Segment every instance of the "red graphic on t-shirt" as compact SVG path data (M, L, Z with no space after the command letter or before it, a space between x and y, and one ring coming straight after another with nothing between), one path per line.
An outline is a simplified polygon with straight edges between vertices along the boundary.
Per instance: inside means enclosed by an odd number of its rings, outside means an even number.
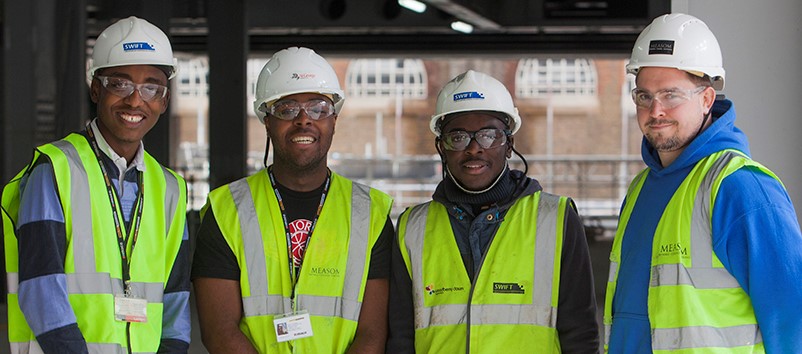
M289 223L288 227L291 237L291 248L293 256L293 263L295 267L300 267L302 261L307 240L312 223L310 220L304 219L298 219Z

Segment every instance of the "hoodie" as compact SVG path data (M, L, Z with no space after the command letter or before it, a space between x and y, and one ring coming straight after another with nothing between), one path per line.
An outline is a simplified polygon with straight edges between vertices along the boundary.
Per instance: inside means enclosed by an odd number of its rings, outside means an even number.
M793 205L782 184L758 169L746 167L735 172L723 180L712 211L712 230L713 250L726 268L736 279L750 297L762 335L766 351L770 353L795 353L802 347L802 323L797 316L798 301L802 296L802 236ZM698 161L716 152L726 149L734 149L750 155L748 142L744 133L735 126L736 113L732 102L726 99L715 102L712 114L713 122L686 147L673 163L665 167L661 166L657 151L644 138L642 144L642 158L650 170L637 200L632 201L624 200L624 204L634 202L635 206L623 236L618 282L612 306L613 321L609 345L609 353L651 353L651 335L647 309L647 293L649 284L653 237L657 224L674 192Z

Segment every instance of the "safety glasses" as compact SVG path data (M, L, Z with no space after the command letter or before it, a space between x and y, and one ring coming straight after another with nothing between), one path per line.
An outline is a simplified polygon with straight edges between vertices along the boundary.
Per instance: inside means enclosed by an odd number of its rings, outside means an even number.
M292 100L281 100L271 105L268 113L276 118L289 121L295 119L300 113L302 109L311 120L318 120L325 119L336 114L334 105L330 102L326 100L316 100L318 99L304 102L303 103Z
M155 99L160 99L166 97L168 87L162 85L150 83L136 84L130 80L118 77L100 76L95 76L107 90L118 97L125 98L133 94L134 90L138 91L141 98L145 101L151 101Z
M633 89L631 93L633 100L637 107L650 110L655 101L660 103L664 109L671 109L681 105L690 100L691 96L703 91L706 87L704 86L700 86L693 89L681 89L677 88L661 90L653 93L637 88Z
M491 128L487 128L472 132L464 131L453 131L443 134L441 138L444 148L451 151L462 151L466 149L472 140L474 140L484 149L490 149L505 145L507 141L507 137L510 133L510 131Z

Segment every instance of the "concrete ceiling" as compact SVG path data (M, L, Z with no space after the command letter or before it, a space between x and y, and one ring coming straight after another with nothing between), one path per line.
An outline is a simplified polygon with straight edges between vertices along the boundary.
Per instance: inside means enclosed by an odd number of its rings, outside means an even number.
M529 53L533 52L588 53L627 53L639 31L655 17L670 10L670 0L419 0L427 4L427 10L420 14L401 7L396 0L243 0L245 10L244 20L248 30L250 50L269 52L290 45L307 45L331 52L392 53ZM208 31L206 17L207 0L173 0L167 6L170 13L170 36L178 50L202 51ZM92 37L113 20L131 13L140 13L149 1L88 0L88 35ZM471 34L457 33L449 27L457 19L472 24L475 31Z

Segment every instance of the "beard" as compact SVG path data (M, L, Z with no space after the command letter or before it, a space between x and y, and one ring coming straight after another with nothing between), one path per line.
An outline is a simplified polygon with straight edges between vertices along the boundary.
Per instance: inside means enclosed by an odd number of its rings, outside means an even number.
M660 134L653 134L649 133L651 134L646 134L646 139L654 149L660 152L666 152L678 150L686 145L685 141L684 141L675 135L670 137L661 137Z
M325 168L327 164L327 152L329 144L325 144L328 146L320 147L324 150L318 150L313 153L299 154L290 152L282 148L274 148L274 163L277 163L292 171L299 175L304 175L318 168L324 167Z

